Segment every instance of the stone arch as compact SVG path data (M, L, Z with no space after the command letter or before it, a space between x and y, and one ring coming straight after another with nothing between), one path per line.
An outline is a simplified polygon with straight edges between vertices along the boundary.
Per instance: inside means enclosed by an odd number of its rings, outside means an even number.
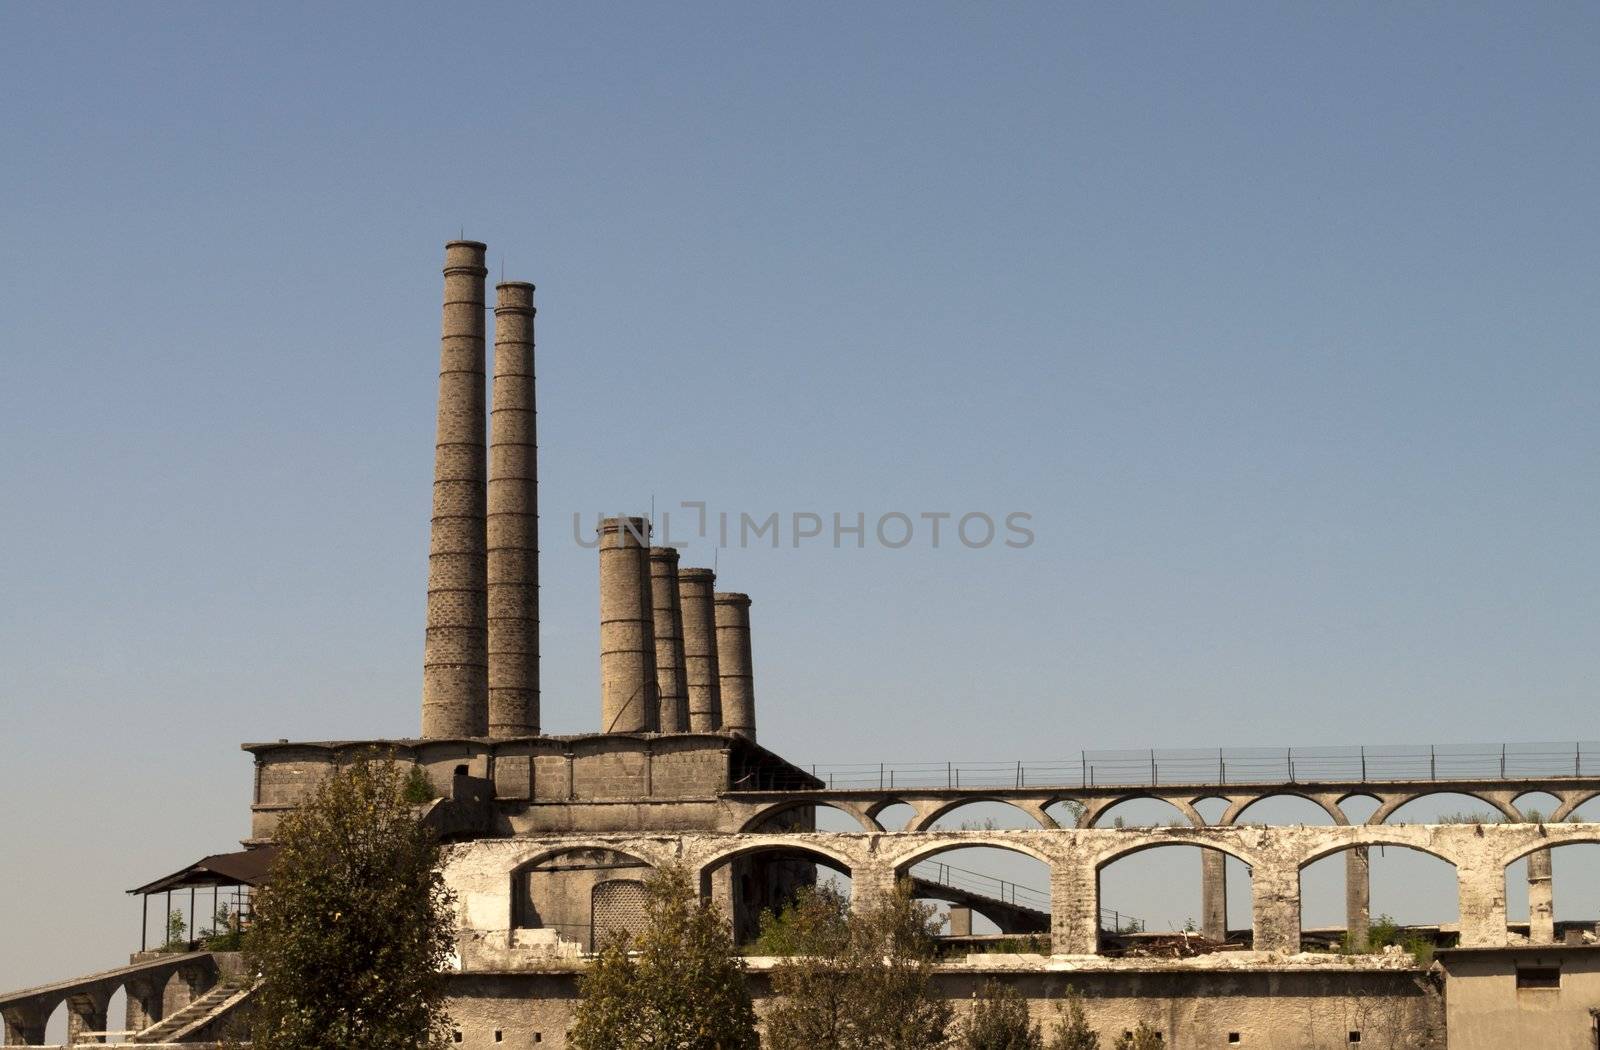
M1025 800L1011 799L996 796L974 795L944 801L930 809L918 807L919 811L912 823L906 827L908 831L926 832L931 831L938 832L946 830L932 827L940 820L954 812L969 805L987 804L1004 806L1032 819L1035 829L1053 828L1058 826L1055 821L1043 812L1043 807Z
M1550 821L1554 819L1554 814L1562 810L1566 803L1566 799L1556 794L1542 790L1534 789L1519 793L1510 800L1509 805L1522 818L1523 822L1531 822L1531 815L1537 813L1541 821ZM1541 804L1540 799L1549 799L1552 804Z
M1177 834L1138 836L1131 841L1115 842L1093 859L1095 945L1098 952L1131 947L1143 933L1188 931L1218 942L1230 940L1230 931L1242 928L1229 920L1229 882L1242 889L1233 904L1243 906L1243 929L1251 929L1256 892L1253 871L1257 858L1220 836ZM1158 900L1163 905L1152 912L1149 906ZM1125 911L1132 901L1133 915Z
M818 884L817 867L827 868L853 883L863 859L807 839L782 836L759 836L698 857L690 872L702 896L717 903L728 917L736 944L750 943L759 934L761 913L781 910L804 888Z
M1241 818L1251 807L1277 799L1298 799L1309 803L1330 818L1336 826L1348 824L1348 820L1336 805L1331 805L1325 800L1309 793L1286 789L1278 790L1244 799L1236 800L1223 817L1220 823L1224 825L1233 825L1239 823Z
M1481 792L1444 788L1436 788L1428 790L1397 795L1387 798L1367 822L1373 825L1386 824L1395 813L1406 806L1423 799L1438 796L1458 796L1475 800L1504 816L1515 819L1520 816L1504 802Z
M1109 799L1099 800L1086 809L1083 828L1096 828L1108 826L1101 822L1118 807L1131 803L1150 802L1166 806L1188 821L1187 826L1203 826L1204 822L1191 804L1182 804L1170 798L1143 792L1133 792ZM1132 827L1159 827L1159 824L1139 824Z
M1554 850L1564 846L1573 845L1600 844L1600 831L1569 832L1564 827L1559 829L1551 828L1551 834L1539 836L1517 846L1502 855L1499 862L1502 868L1541 850Z
M1012 838L1001 833L978 833L968 832L952 834L932 842L923 842L899 854L886 858L885 862L897 873L912 865L936 855L956 849L975 848L994 848L1022 854L1053 868L1057 859L1037 847L1033 842Z
M1188 806L1200 820L1203 826L1211 826L1220 825L1227 812L1233 807L1235 801L1221 795L1212 794L1193 797L1188 800ZM1208 803L1216 803L1219 808L1215 819L1207 817L1201 807Z
M1341 841L1332 845L1321 845L1299 860L1298 867L1302 870L1310 864L1354 847L1390 847L1407 849L1422 853L1444 862L1459 870L1460 864L1457 859L1431 845L1422 845L1399 836L1374 834L1355 840ZM1378 825L1367 825L1374 828Z
M1187 846L1213 850L1231 857L1252 868L1259 862L1257 857L1233 843L1204 838L1175 835L1177 836L1141 837L1132 842L1116 844L1096 856L1093 866L1098 871L1115 862L1138 853L1169 846Z
M876 829L888 832L895 832L908 830L917 817L916 807L902 798L891 796L873 801L862 811ZM910 811L905 820L891 828L883 822L883 813L897 806L903 806Z
M1578 810L1590 802L1600 798L1600 790L1572 790L1564 792L1565 798L1562 804L1550 818L1551 822L1559 822L1566 821Z
M775 818L801 810L831 809L844 814L856 822L862 831L872 832L884 830L873 817L856 804L837 800L799 799L777 803L760 810L740 827L739 833L760 833L764 830L772 831L801 830L776 828L764 829L764 825Z

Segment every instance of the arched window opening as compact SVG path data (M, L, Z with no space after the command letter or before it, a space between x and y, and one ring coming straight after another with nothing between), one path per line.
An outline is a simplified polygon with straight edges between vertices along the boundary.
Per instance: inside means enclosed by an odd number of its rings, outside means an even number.
M128 999L126 987L119 987L109 999L106 1014L108 1030L120 1031L129 1030L127 1009ZM126 1041L126 1037L119 1035L106 1037L105 1042L110 1043L121 1043Z
M1506 869L1506 910L1508 931L1513 939L1538 944L1597 944L1597 923L1600 919L1600 843L1575 843L1541 849L1513 861Z
M1296 825L1325 826L1337 823L1332 815L1321 805L1305 797L1291 794L1267 795L1251 802L1238 813L1233 822L1238 825L1253 824L1272 826L1292 826Z
M1050 954L1051 905L1051 870L1049 864L1021 851L998 846L980 845L953 847L922 854L896 871L897 878L911 880L915 897L938 907L942 934L952 954L997 951Z
M700 890L728 916L736 943L743 946L753 945L759 940L763 913L780 914L803 888L827 884L847 898L851 893L852 882L849 868L826 854L796 846L775 845L755 848L721 860L703 870Z
M1397 824L1499 823L1507 818L1497 806L1476 796L1451 792L1435 792L1410 800L1388 815L1384 823Z
M512 876L512 922L522 942L538 940L519 931L544 930L554 939L581 944L584 951L594 951L612 931L639 932L643 921L642 897L643 883L652 870L649 864L627 854L603 848L573 849L544 857L518 869ZM638 907L624 906L625 902L636 902Z
M1163 799L1141 797L1126 799L1116 803L1098 814L1092 826L1098 828L1143 828L1170 827L1187 828L1195 825L1178 807Z
M1188 844L1175 843L1146 847L1110 860L1099 869L1099 951L1110 956L1182 958L1250 944L1253 888L1247 866L1222 851Z
M1038 829L1042 826L1038 820L1024 810L1014 805L996 800L981 800L959 804L945 811L925 829L927 830L960 831L1022 829Z
M1454 946L1459 940L1458 885L1455 865L1424 851L1392 843L1351 847L1327 854L1301 867L1301 941L1313 950L1334 950L1358 954L1379 952L1389 946L1400 946L1426 960L1434 948Z

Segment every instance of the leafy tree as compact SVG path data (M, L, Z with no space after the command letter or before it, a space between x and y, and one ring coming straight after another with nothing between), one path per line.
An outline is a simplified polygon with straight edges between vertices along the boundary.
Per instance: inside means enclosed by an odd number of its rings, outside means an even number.
M1088 1024L1081 995L1069 987L1064 999L1056 1003L1056 1025L1050 1040L1046 1045L1046 1050L1100 1050L1100 1039L1098 1033Z
M931 983L938 925L933 907L915 902L909 882L902 882L894 891L867 902L865 908L852 913L842 895L827 887L802 892L787 919L765 921L764 937L787 937L792 956L775 968L772 979L777 1002L767 1016L767 1035L772 1050L929 1050L947 1045L952 1006L934 993Z
M1114 1046L1114 1050L1165 1050L1165 1046L1159 1032L1144 1022L1140 1022L1135 1030L1125 1033L1118 1040Z
M401 789L401 797L404 802L415 805L426 804L438 796L431 780L420 766L411 765L405 775Z
M255 902L255 920L246 944L247 960L262 979L252 1023L252 1041L257 1050L341 1047L381 1050L445 1045L451 1028L444 1010L444 967L454 945L453 899L441 876L439 848L431 833L417 823L403 797L404 782L392 761L360 761L327 777L312 799L285 817L274 836L280 851Z
M963 1025L958 1045L963 1050L1043 1050L1044 1046L1039 1026L1030 1021L1027 1000L1013 988L991 980L986 982L975 1002L973 1010Z
M189 951L189 946L186 936L187 924L180 910L170 910L167 920L166 939L162 948L163 952L179 953Z
M698 897L685 870L667 866L647 879L647 927L635 942L622 930L609 935L594 965L579 985L582 996L569 1040L579 1050L759 1050L755 1016L745 978L743 962L735 952L727 919L715 905Z

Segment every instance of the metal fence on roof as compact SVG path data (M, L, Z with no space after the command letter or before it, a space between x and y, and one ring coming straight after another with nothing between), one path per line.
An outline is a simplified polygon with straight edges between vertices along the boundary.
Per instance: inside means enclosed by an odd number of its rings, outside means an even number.
M1050 761L815 764L809 770L831 790L856 790L908 788L957 789L1055 787L1074 788L1336 782L1386 782L1537 781L1564 778L1600 778L1600 742L1578 742L1318 747L1112 750L1082 751L1068 758ZM772 790L795 790L806 785L779 783Z

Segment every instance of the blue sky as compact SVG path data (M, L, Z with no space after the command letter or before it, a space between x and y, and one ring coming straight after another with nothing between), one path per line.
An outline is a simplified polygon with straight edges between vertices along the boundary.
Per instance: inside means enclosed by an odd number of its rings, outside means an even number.
M1586 5L906 5L270 6L30 4L0 10L0 669L0 787L13 802L0 815L0 986L17 986L115 961L138 931L125 889L243 836L251 770L240 740L409 735L417 725L442 241L461 232L489 242L492 272L538 283L545 721L553 733L591 730L598 719L595 556L572 541L571 516L700 500L733 513L1030 513L1031 547L731 549L716 554L724 586L752 593L761 739L798 762L1051 759L1083 748L1591 738L1600 625L1600 358L1598 354L1600 13Z

